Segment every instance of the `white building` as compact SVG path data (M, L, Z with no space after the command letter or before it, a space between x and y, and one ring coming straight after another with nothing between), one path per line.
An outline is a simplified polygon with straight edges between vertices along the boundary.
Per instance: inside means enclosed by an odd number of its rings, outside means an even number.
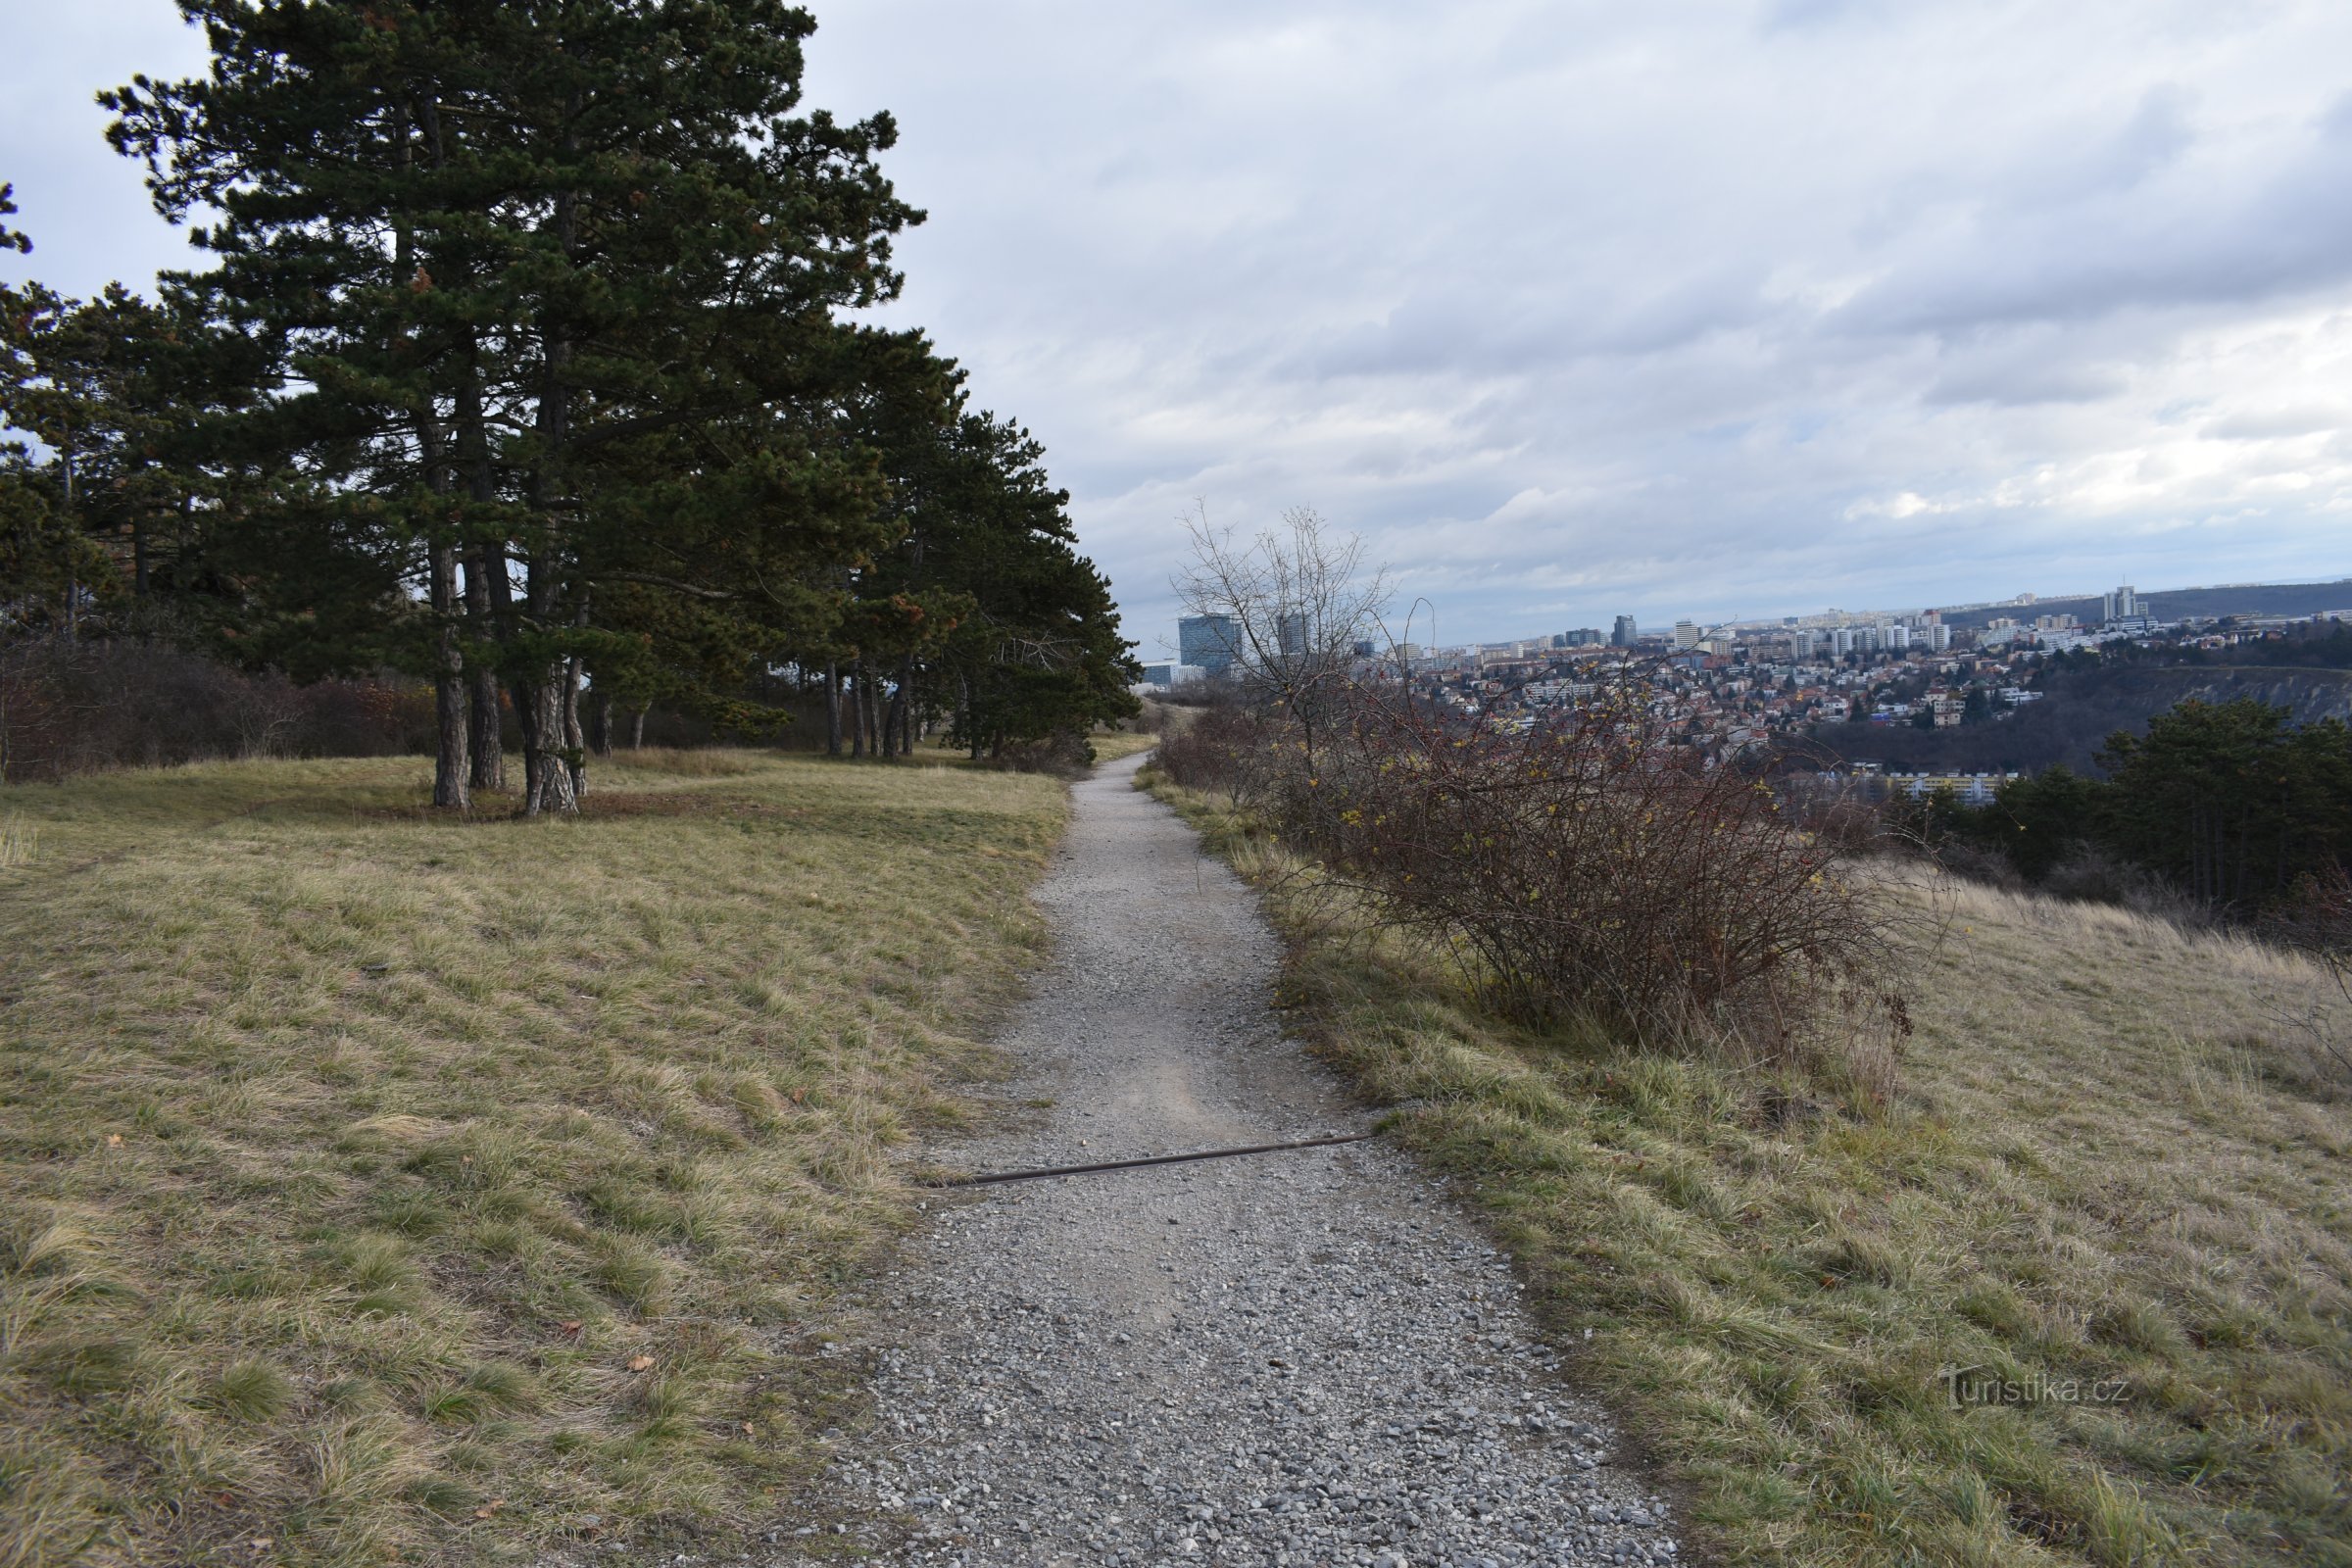
M2148 606L2138 599L2133 588L2129 585L2122 585L2103 596L2103 620L2108 623L2143 621L2149 617Z

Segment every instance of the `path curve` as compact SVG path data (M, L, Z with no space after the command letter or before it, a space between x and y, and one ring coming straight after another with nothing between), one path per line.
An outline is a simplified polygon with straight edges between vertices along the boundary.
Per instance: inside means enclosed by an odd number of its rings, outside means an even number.
M1565 1386L1521 1309L1508 1265L1402 1156L1377 1143L1007 1185L950 1200L874 1292L874 1428L841 1440L836 1532L887 1562L1051 1568L1081 1564L1515 1564L1673 1562L1677 1552L1660 1501L1612 1457L1607 1422ZM958 1144L948 1157L975 1172L1068 1164L1360 1130L1368 1119L1282 1035L1270 1007L1278 953L1252 896L1166 808L1131 787L1137 758L1077 784L1075 819L1038 895L1056 932L1056 955L1002 1040L1021 1068L1008 1096L1053 1106L1030 1125Z

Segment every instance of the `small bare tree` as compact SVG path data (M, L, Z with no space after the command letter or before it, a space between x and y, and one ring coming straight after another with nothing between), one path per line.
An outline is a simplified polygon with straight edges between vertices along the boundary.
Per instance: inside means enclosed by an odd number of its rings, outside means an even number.
M1170 582L1181 604L1191 614L1226 617L1232 626L1233 675L1256 702L1294 723L1311 753L1321 718L1339 697L1357 660L1356 645L1371 635L1393 594L1385 566L1367 566L1360 536L1336 537L1312 509L1301 507L1285 512L1280 526L1263 530L1246 544L1237 544L1231 531L1211 527L1204 503L1197 501L1193 512L1180 517L1190 540L1193 562Z

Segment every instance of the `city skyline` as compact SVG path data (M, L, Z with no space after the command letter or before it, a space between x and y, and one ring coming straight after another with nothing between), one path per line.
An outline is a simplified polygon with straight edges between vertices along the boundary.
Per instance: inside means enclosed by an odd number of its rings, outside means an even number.
M2176 584L2152 588L2125 582L2094 590L2024 591L1998 598L1895 606L1817 609L1703 618L1694 623L1709 628L1761 628L1834 615L1865 621L1926 615L2112 600L2118 588L2134 593L2140 601L2157 594L2327 586L2352 580L2350 573L2343 578L2318 577L2273 580ZM1634 614L1611 614L1581 621L1572 616L1564 625L1415 644L1436 651L1508 646L1585 629L1596 633L1599 644L1611 645L1618 620L1631 620L1641 637L1669 638L1676 624L1691 622L1690 615L1661 615L1648 619ZM1182 662L1180 641L1145 634L1130 624L1130 634L1138 637L1140 659L1147 663Z

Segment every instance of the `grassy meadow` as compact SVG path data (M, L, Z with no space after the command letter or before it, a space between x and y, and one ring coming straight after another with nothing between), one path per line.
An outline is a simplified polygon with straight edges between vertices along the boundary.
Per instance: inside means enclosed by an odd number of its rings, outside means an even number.
M1758 1083L1715 1062L1635 1054L1593 1035L1532 1036L1485 1017L1422 956L1351 915L1248 821L1144 775L1263 887L1292 946L1284 992L1298 1027L1379 1102L1417 1102L1392 1119L1397 1135L1488 1215L1581 1371L1680 1489L1695 1544L1724 1561L1808 1565L2352 1564L2352 1088L2300 1030L2314 1007L2342 1040L2352 1021L2309 964L2232 935L2191 932L2119 909L1898 878L1891 895L1936 917L1941 938L1914 960L1912 1038L1891 1104L1856 1114L1794 1083Z
M418 760L212 764L0 790L0 1568L41 1563L311 1564L524 1559L558 1546L764 1522L776 1496L822 1462L821 1432L849 1378L821 1353L828 1297L912 1211L891 1150L966 1112L956 1086L990 1066L978 1040L1045 938L1025 896L1065 817L1060 785L1023 774L710 752L624 756L596 770L580 821L433 818Z

